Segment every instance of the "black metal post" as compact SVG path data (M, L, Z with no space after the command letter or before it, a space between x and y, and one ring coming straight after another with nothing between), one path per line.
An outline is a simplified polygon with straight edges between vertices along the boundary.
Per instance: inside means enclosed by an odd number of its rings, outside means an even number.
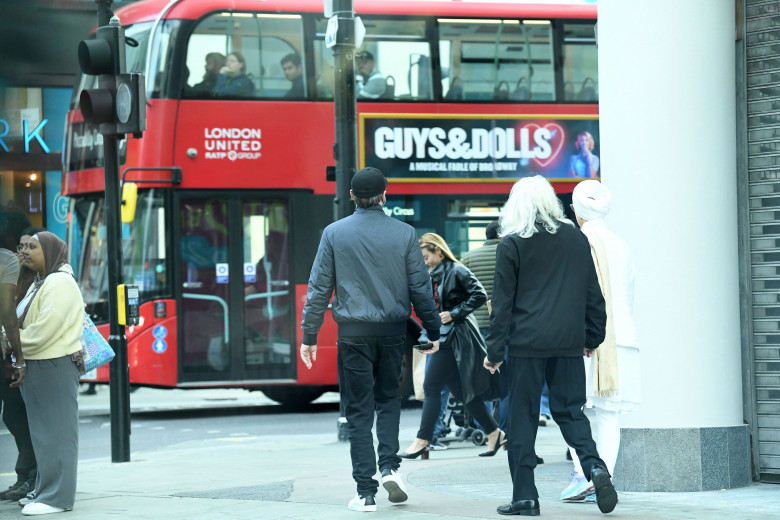
M105 183L105 199L104 208L106 215L108 260L109 310L109 344L116 354L109 366L112 462L128 462L130 458L130 445L129 441L130 431L129 373L127 345L124 326L118 324L117 286L123 283L121 231L121 197L119 187L119 174L118 139L115 135L104 135Z
M349 216L353 210L353 204L350 197L351 180L357 170L358 159L357 152L357 122L354 67L355 37L353 0L333 0L333 11L338 20L338 30L334 47L335 77L335 134L334 155L336 162L336 195L334 199L334 221ZM340 411L337 423L337 437L339 441L348 441L345 411L344 392L340 392ZM340 355L338 361L339 385L342 389L342 371Z
M351 180L357 170L358 159L357 152L357 125L354 60L355 40L353 0L334 0L333 5L334 14L338 19L338 30L334 47L335 77L335 143L334 154L336 161L336 196L334 200L336 220L350 215L354 209L349 195Z
M103 134L105 193L104 207L107 230L108 289L109 327L109 344L116 354L109 366L112 462L128 462L130 458L130 442L129 370L127 346L124 327L118 324L117 286L123 283L121 229L121 197L119 187L120 172L119 168L118 137L112 134ZM112 0L96 0L97 7L98 27L107 26L113 14L111 10ZM118 53L124 53L126 49L119 49ZM119 63L125 63L123 58Z

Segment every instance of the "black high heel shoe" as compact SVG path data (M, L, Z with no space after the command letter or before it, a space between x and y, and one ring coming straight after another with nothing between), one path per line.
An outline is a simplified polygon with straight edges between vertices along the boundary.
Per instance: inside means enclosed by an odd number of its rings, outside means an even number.
M417 458L418 456L421 457L421 460L429 460L429 448L430 447L426 446L416 452L410 453L402 452L398 453L398 456L404 459L412 460Z
M507 448L508 440L505 433L499 430L499 433L496 445L493 449L479 454L480 457L491 457L495 455L502 446L506 450ZM503 433L503 439L501 436Z

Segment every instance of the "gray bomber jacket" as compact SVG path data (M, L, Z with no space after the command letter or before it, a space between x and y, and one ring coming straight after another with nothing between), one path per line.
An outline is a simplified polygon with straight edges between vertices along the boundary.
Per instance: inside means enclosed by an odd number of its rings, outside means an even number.
M377 205L367 209L357 208L354 214L331 224L325 228L311 271L302 319L303 343L307 345L316 344L327 306L333 293L332 314L337 324L339 337L358 336L390 336L406 334L406 324L413 306L431 341L438 339L441 322L433 297L430 277L424 264L418 240L414 228L385 214L381 206Z

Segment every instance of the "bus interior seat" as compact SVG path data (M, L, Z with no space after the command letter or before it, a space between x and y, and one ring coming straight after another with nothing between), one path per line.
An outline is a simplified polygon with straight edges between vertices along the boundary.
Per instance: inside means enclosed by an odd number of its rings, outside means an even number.
M464 100L464 93L461 82L458 76L452 78L451 82L450 87L444 97L448 100Z
M510 94L509 99L517 101L525 101L531 99L531 93L529 88L524 84L526 77L520 77L517 82L514 89Z
M596 93L595 82L592 77L587 77L583 82L579 92L577 96L577 101L596 101Z
M388 75L385 79L386 83L385 93L379 98L384 99L395 99L395 79L392 75Z

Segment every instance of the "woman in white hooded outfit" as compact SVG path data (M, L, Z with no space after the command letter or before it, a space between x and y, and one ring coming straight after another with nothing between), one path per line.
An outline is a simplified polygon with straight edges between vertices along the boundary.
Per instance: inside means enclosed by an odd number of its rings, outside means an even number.
M573 208L582 231L588 238L607 310L607 332L605 340L590 358L585 358L587 406L595 409L598 434L597 443L598 451L606 464L609 472L613 476L620 443L620 414L635 410L641 402L641 386L639 352L633 318L634 288L634 269L629 250L624 241L608 228L604 219L610 209L611 193L601 182L594 180L580 182L572 193ZM586 480L575 451L570 449L575 468L571 484L560 494L563 501L596 501L592 484Z
M64 512L72 509L75 501L78 457L78 407L77 398L80 374L85 373L81 345L84 322L84 303L71 267L67 262L67 244L50 232L39 232L32 237L23 253L22 264L36 272L37 276L17 308L21 344L27 366L27 374L21 388L26 407L32 442L38 466L34 493L18 502L24 506L22 514L28 516Z

